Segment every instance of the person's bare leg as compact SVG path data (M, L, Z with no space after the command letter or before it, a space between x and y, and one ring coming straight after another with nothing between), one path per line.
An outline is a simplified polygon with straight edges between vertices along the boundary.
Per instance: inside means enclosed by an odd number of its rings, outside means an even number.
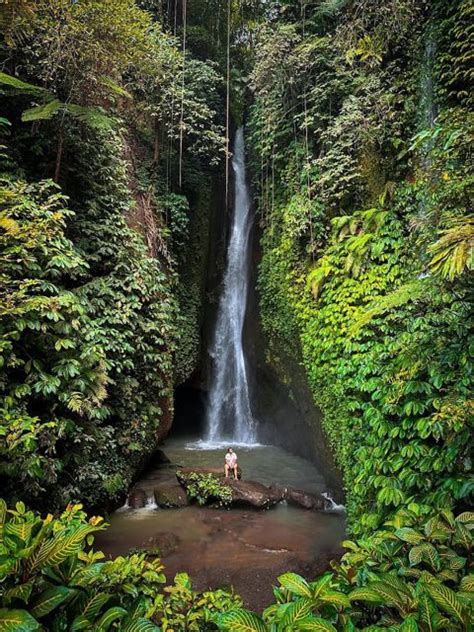
M234 469L234 479L237 480L238 480L238 468L236 464L233 469Z
M224 467L225 473L225 478L228 478L229 476L229 467L226 463Z

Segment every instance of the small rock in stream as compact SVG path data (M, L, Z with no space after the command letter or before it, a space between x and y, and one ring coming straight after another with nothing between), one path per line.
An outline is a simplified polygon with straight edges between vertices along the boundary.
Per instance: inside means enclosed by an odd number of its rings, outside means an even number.
M154 488L154 495L156 504L162 508L177 508L184 507L190 504L188 496L186 492L176 479L173 481L167 481L157 484Z
M326 501L321 495L317 495L303 490L291 488L287 488L285 497L288 503L309 510L324 510L326 507Z
M147 503L147 497L146 492L142 489L134 489L129 493L128 500L128 504L131 508L135 509L144 508Z

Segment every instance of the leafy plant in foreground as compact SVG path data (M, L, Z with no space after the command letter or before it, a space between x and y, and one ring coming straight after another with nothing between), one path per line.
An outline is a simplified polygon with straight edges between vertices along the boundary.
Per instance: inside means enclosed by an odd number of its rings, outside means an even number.
M148 620L156 612L155 597L165 580L159 558L148 562L144 554L117 558L112 561L103 561L104 554L90 550L94 534L104 529L102 518L92 518L87 521L80 505L69 506L57 520L50 514L44 519L25 509L24 503L17 503L16 509L7 509L5 502L0 499L0 628L5 632L22 630L26 632L43 629L60 630L93 630L99 632L115 628L119 621L121 630L139 630L145 632L159 629Z
M106 561L103 553L92 549L94 535L106 528L102 518L87 518L79 505L70 505L58 519L49 514L44 519L25 508L23 503L17 503L15 509L8 509L4 501L0 499L0 631L5 632L33 632L37 630L105 632L109 630L119 630L123 632L150 632L162 630L181 632L204 632L217 629L212 617L224 611L241 607L242 603L239 597L225 590L208 591L201 593L193 590L189 577L184 573L177 574L173 584L163 588L166 580L160 559L149 552L142 552Z

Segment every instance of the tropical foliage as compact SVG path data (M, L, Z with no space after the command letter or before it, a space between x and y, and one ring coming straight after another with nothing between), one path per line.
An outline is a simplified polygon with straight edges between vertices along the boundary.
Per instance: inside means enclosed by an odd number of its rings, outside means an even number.
M195 208L201 217L210 212L209 184L222 162L224 144L222 123L217 112L222 110L220 66L183 52L177 31L174 35L161 28L156 11L147 12L131 0L113 4L99 0L76 3L59 1L12 4L2 8L2 19L8 36L0 47L2 108L1 205L1 372L0 379L2 461L0 475L4 494L17 500L26 490L32 503L48 497L51 506L61 507L73 497L91 507L117 502L130 483L131 477L171 424L173 382L185 379L198 362L204 269L192 278L193 309L188 311L185 271L191 257L207 249L208 225L204 222L196 231Z
M472 153L472 0L323 0L319 1L117 0L10 0L0 3L0 99L0 487L13 509L0 500L0 630L193 630L265 631L314 630L419 632L469 630L473 619L472 516L472 438L473 402L472 283L474 241ZM205 316L213 302L224 251L225 213L229 192L229 131L245 120L261 247L258 287L268 363L284 384L290 384L289 367L302 366L345 485L349 534L348 553L314 582L289 572L280 577L273 604L260 615L246 611L239 597L225 591L196 593L185 573L166 587L161 562L152 552L106 560L91 544L104 525L100 518L87 519L80 506L108 508L120 501L132 479L172 423L173 389L199 368ZM232 490L211 476L189 475L185 485L198 503L228 504ZM57 511L42 518L28 507Z
M186 489L186 491L190 498L195 499L199 505L204 505L209 503L218 506L222 506L229 505L232 500L232 489L218 478L212 474L202 474L193 472L185 474L178 471L178 477L181 483Z
M88 630L96 632L117 629L125 631L159 632L158 621L168 630L203 630L213 614L241 605L240 599L227 592L197 593L193 591L188 577L184 574L177 575L174 584L164 587L166 581L160 559L141 553L106 561L103 553L90 549L95 535L105 528L102 517L87 519L80 505L70 505L58 519L49 514L43 519L26 508L20 501L14 509L7 509L4 501L0 500L0 628L5 631L64 630Z

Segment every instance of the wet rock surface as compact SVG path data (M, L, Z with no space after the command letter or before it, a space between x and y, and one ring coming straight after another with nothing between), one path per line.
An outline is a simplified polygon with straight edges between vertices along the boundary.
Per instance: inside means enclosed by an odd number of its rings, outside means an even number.
M313 494L300 489L288 488L286 489L285 498L288 503L309 510L316 510L323 511L328 508L328 502L320 495Z
M190 504L189 498L186 492L176 479L175 481L164 482L154 487L154 498L157 505L162 508L180 507L184 507Z
M251 506L257 508L267 508L275 504L281 500L281 496L276 491L257 482L253 481L246 481L230 479L225 479L223 483L232 489L232 505L240 506L245 505Z
M145 507L147 503L147 497L146 492L142 489L134 489L129 493L128 500L128 504L131 508L135 509L139 509Z
M322 495L313 493L300 489L273 484L268 486L257 481L228 478L224 478L221 468L185 467L173 466L164 459L161 465L153 472L153 476L143 479L131 491L128 498L128 505L134 509L143 508L153 500L159 508L178 508L185 507L192 503L186 491L187 481L187 475L193 473L206 475L211 474L232 489L232 497L231 506L238 507L251 507L259 509L267 509L282 501L286 501L290 504L307 510L324 511L328 509L330 504Z
M187 475L194 473L199 474L211 474L221 479L223 484L232 489L232 506L248 506L262 509L266 509L284 500L290 504L304 509L322 511L328 509L328 501L320 494L316 494L299 489L272 484L268 487L257 481L247 480L235 480L231 477L222 479L220 470L216 468L193 468L189 467L177 469L176 475L180 484L186 489L187 481ZM167 505L171 506L181 506L179 505Z

